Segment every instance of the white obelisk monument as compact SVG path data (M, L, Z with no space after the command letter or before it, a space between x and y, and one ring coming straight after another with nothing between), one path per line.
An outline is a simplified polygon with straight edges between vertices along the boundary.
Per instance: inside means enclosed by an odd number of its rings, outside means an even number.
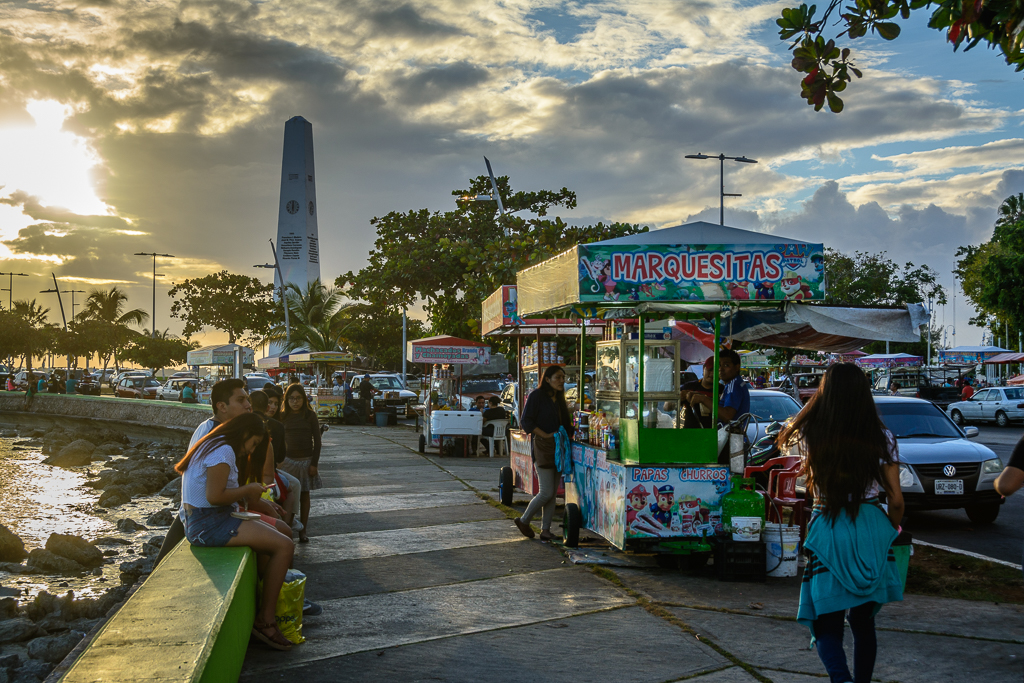
M286 284L294 284L304 291L307 283L320 279L319 248L312 125L300 115L288 120L285 125L277 238L276 244L281 273ZM275 287L280 288L281 282L275 272Z

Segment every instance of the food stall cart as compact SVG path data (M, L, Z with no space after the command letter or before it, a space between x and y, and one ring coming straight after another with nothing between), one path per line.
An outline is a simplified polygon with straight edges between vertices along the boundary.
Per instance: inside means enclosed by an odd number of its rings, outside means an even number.
M484 338L516 338L517 388L512 406L513 418L509 444L512 478L501 490L502 503L511 504L513 486L531 495L539 493L539 481L533 464L528 436L518 428L518 421L527 395L537 386L538 379L548 365L558 363L557 354L544 353L544 338L566 336L602 337L604 329L603 322L574 321L570 319L524 319L519 316L517 289L515 285L502 285L482 303L481 333ZM585 377L585 366L580 365L580 379ZM524 339L530 344L523 348Z
M598 410L589 419L602 427L600 443L594 443L595 428L572 443L571 471L564 474L566 498L563 532L567 544L574 545L581 527L598 534L616 547L684 554L710 552L709 540L722 533L722 499L731 489L730 464L719 464L720 442L718 430L684 428L678 416L679 364L678 342L648 331L647 320L668 315L677 319L714 321L714 373L718 374L718 351L724 333L722 317L742 306L778 306L784 301L822 299L824 280L821 264L823 246L703 222L577 246L555 257L517 273L520 315L564 315L595 319L637 319L637 323L597 346ZM717 422L718 383L713 384L713 422Z
M187 365L197 370L201 366L214 366L216 370L216 376L220 376L220 370L224 367L232 368L230 376L241 377L245 367L252 367L254 363L255 352L253 349L236 344L228 344L224 345L214 345L192 350L187 353ZM208 388L198 392L197 399L200 403L209 404L212 385L216 380L208 382ZM236 367L236 354L240 355L241 367Z
M334 368L345 368L353 362L354 356L351 352L335 351L328 352L314 352L292 353L287 358L289 363L297 367L312 366L317 379L317 387L306 387L306 392L309 398L311 406L321 421L339 420L343 419L343 412L345 405L345 394L334 395L332 386L329 386ZM328 386L319 386L326 383Z
M427 446L442 448L444 437L463 437L478 436L482 428L482 413L463 410L457 405L446 405L455 394L454 388L457 378L461 380L457 367L468 364L488 364L490 357L490 347L480 342L444 335L409 341L406 355L411 363L424 363L426 371L424 375L431 378L424 400L424 427L419 439L419 451L424 453ZM435 398L435 381L437 386Z

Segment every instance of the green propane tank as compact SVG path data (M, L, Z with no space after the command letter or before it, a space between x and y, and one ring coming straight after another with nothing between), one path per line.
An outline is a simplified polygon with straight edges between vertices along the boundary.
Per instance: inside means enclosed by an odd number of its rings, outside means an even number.
M732 490L721 498L722 512L722 524L726 532L732 534L732 539L736 541L759 541L765 518L765 506L762 494L754 490L755 479L732 476Z

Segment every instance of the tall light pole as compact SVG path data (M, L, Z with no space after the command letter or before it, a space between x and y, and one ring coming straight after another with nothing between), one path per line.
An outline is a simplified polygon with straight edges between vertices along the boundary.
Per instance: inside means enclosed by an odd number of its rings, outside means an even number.
M8 273L0 273L0 276L5 275L9 276L9 287L6 289L0 289L0 291L8 291L9 295L9 306L8 311L13 309L12 303L13 295L13 276L23 276L27 277L29 274L19 273L10 272Z
M724 196L737 197L743 196L739 193L724 193L724 160L731 160L743 163L749 163L753 164L758 163L757 160L749 159L744 156L738 157L732 157L721 154L714 156L706 155L702 153L692 155L684 155L688 159L716 159L720 160L720 225L724 225Z
M70 293L71 295L72 323L75 318L75 308L77 304L75 302L75 293L86 293L85 290L61 290L65 293ZM90 359L87 355L86 360L86 373L88 373L89 367L89 363ZM70 369L70 363L69 365L69 371Z
M57 295L61 313L63 326L66 333L68 329L67 322L61 296L61 290L59 290L59 286L56 279L55 274L51 273L54 284L54 289L42 290L39 293L56 293ZM67 370L69 374L71 370L71 357L69 353L67 357Z
M280 295L284 312L286 331L286 352L291 351L289 309L287 302L286 295L285 284L276 253L276 249L272 240L270 240L274 260L274 264L261 264L252 266L255 268L261 268L274 269L281 283Z
M176 258L174 255L151 252L141 252L133 254L137 256L151 256L153 259L153 278L152 301L153 306L152 321L152 337L156 339L156 319L155 315L156 301L156 279L157 275L156 270L156 261L157 257L168 258Z

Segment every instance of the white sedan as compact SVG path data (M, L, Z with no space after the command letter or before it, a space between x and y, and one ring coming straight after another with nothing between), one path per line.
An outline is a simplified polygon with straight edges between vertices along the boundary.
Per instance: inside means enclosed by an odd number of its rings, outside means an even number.
M1024 421L1024 388L1010 387L994 387L979 390L968 400L951 403L947 409L950 418L959 426L969 422L994 422L1001 427L1009 426L1013 422Z
M156 398L159 400L167 400L176 401L180 400L180 393L186 384L199 382L194 378L173 378L168 380L158 388Z

